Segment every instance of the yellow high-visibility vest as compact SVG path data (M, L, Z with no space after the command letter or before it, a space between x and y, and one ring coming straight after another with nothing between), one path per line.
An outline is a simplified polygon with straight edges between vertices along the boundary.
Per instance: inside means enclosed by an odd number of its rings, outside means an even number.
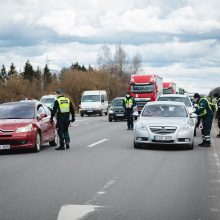
M131 99L125 99L127 98L124 99L125 103L125 107L128 108L132 108L133 102L133 100Z
M64 97L59 97L57 100L59 104L59 108L61 113L69 113L70 111L70 100L68 98Z

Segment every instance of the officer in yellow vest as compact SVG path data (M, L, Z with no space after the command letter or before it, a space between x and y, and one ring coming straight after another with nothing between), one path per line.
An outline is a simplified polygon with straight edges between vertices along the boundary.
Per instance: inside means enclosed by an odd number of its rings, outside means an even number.
M57 124L58 134L60 142L60 146L54 149L57 150L65 150L64 142L65 140L66 148L67 149L71 148L70 147L70 138L68 130L70 122L74 122L75 120L75 111L71 102L69 98L64 97L63 92L61 89L57 89L56 92L57 96L57 100L54 102L54 106L51 115L51 122L53 121L53 117L57 114ZM71 114L71 121L70 119L70 112Z
M203 126L202 131L202 139L203 139L202 143L198 144L198 146L205 147L209 147L211 146L210 135L212 125L213 117L213 110L210 103L208 99L204 97L199 97L201 96L197 93L194 94L194 99L198 105L198 106L195 112L201 118Z
M127 121L127 128L128 126L127 130L133 130L133 113L134 101L132 97L131 97L129 92L128 92L123 102L123 105L125 110Z

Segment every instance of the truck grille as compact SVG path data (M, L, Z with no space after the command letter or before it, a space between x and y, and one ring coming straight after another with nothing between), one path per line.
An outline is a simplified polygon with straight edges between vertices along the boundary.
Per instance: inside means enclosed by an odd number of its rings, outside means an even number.
M176 127L166 126L156 126L154 127L150 127L151 132L155 133L156 134L163 134L161 135L166 134L171 134L175 132L177 128Z

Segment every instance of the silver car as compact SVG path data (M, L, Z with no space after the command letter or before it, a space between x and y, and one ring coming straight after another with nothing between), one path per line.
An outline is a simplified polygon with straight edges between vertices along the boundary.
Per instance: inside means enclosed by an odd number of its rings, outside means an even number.
M167 101L156 101L147 103L141 113L139 118L134 127L134 148L137 148L141 145L154 145L158 144L167 145L173 145L186 146L191 149L193 149L194 139L194 123L192 117L196 117L195 113L190 114L184 103L179 102Z

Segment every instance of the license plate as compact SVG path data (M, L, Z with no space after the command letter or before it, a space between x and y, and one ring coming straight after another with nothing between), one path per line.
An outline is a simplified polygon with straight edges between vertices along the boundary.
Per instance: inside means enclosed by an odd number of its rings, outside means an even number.
M168 141L172 140L172 136L166 136L156 135L155 137L154 135L154 140L159 141Z
M124 114L116 114L116 116L124 116Z
M93 110L89 110L86 112L93 112Z
M0 145L0 150L10 149L10 145Z

